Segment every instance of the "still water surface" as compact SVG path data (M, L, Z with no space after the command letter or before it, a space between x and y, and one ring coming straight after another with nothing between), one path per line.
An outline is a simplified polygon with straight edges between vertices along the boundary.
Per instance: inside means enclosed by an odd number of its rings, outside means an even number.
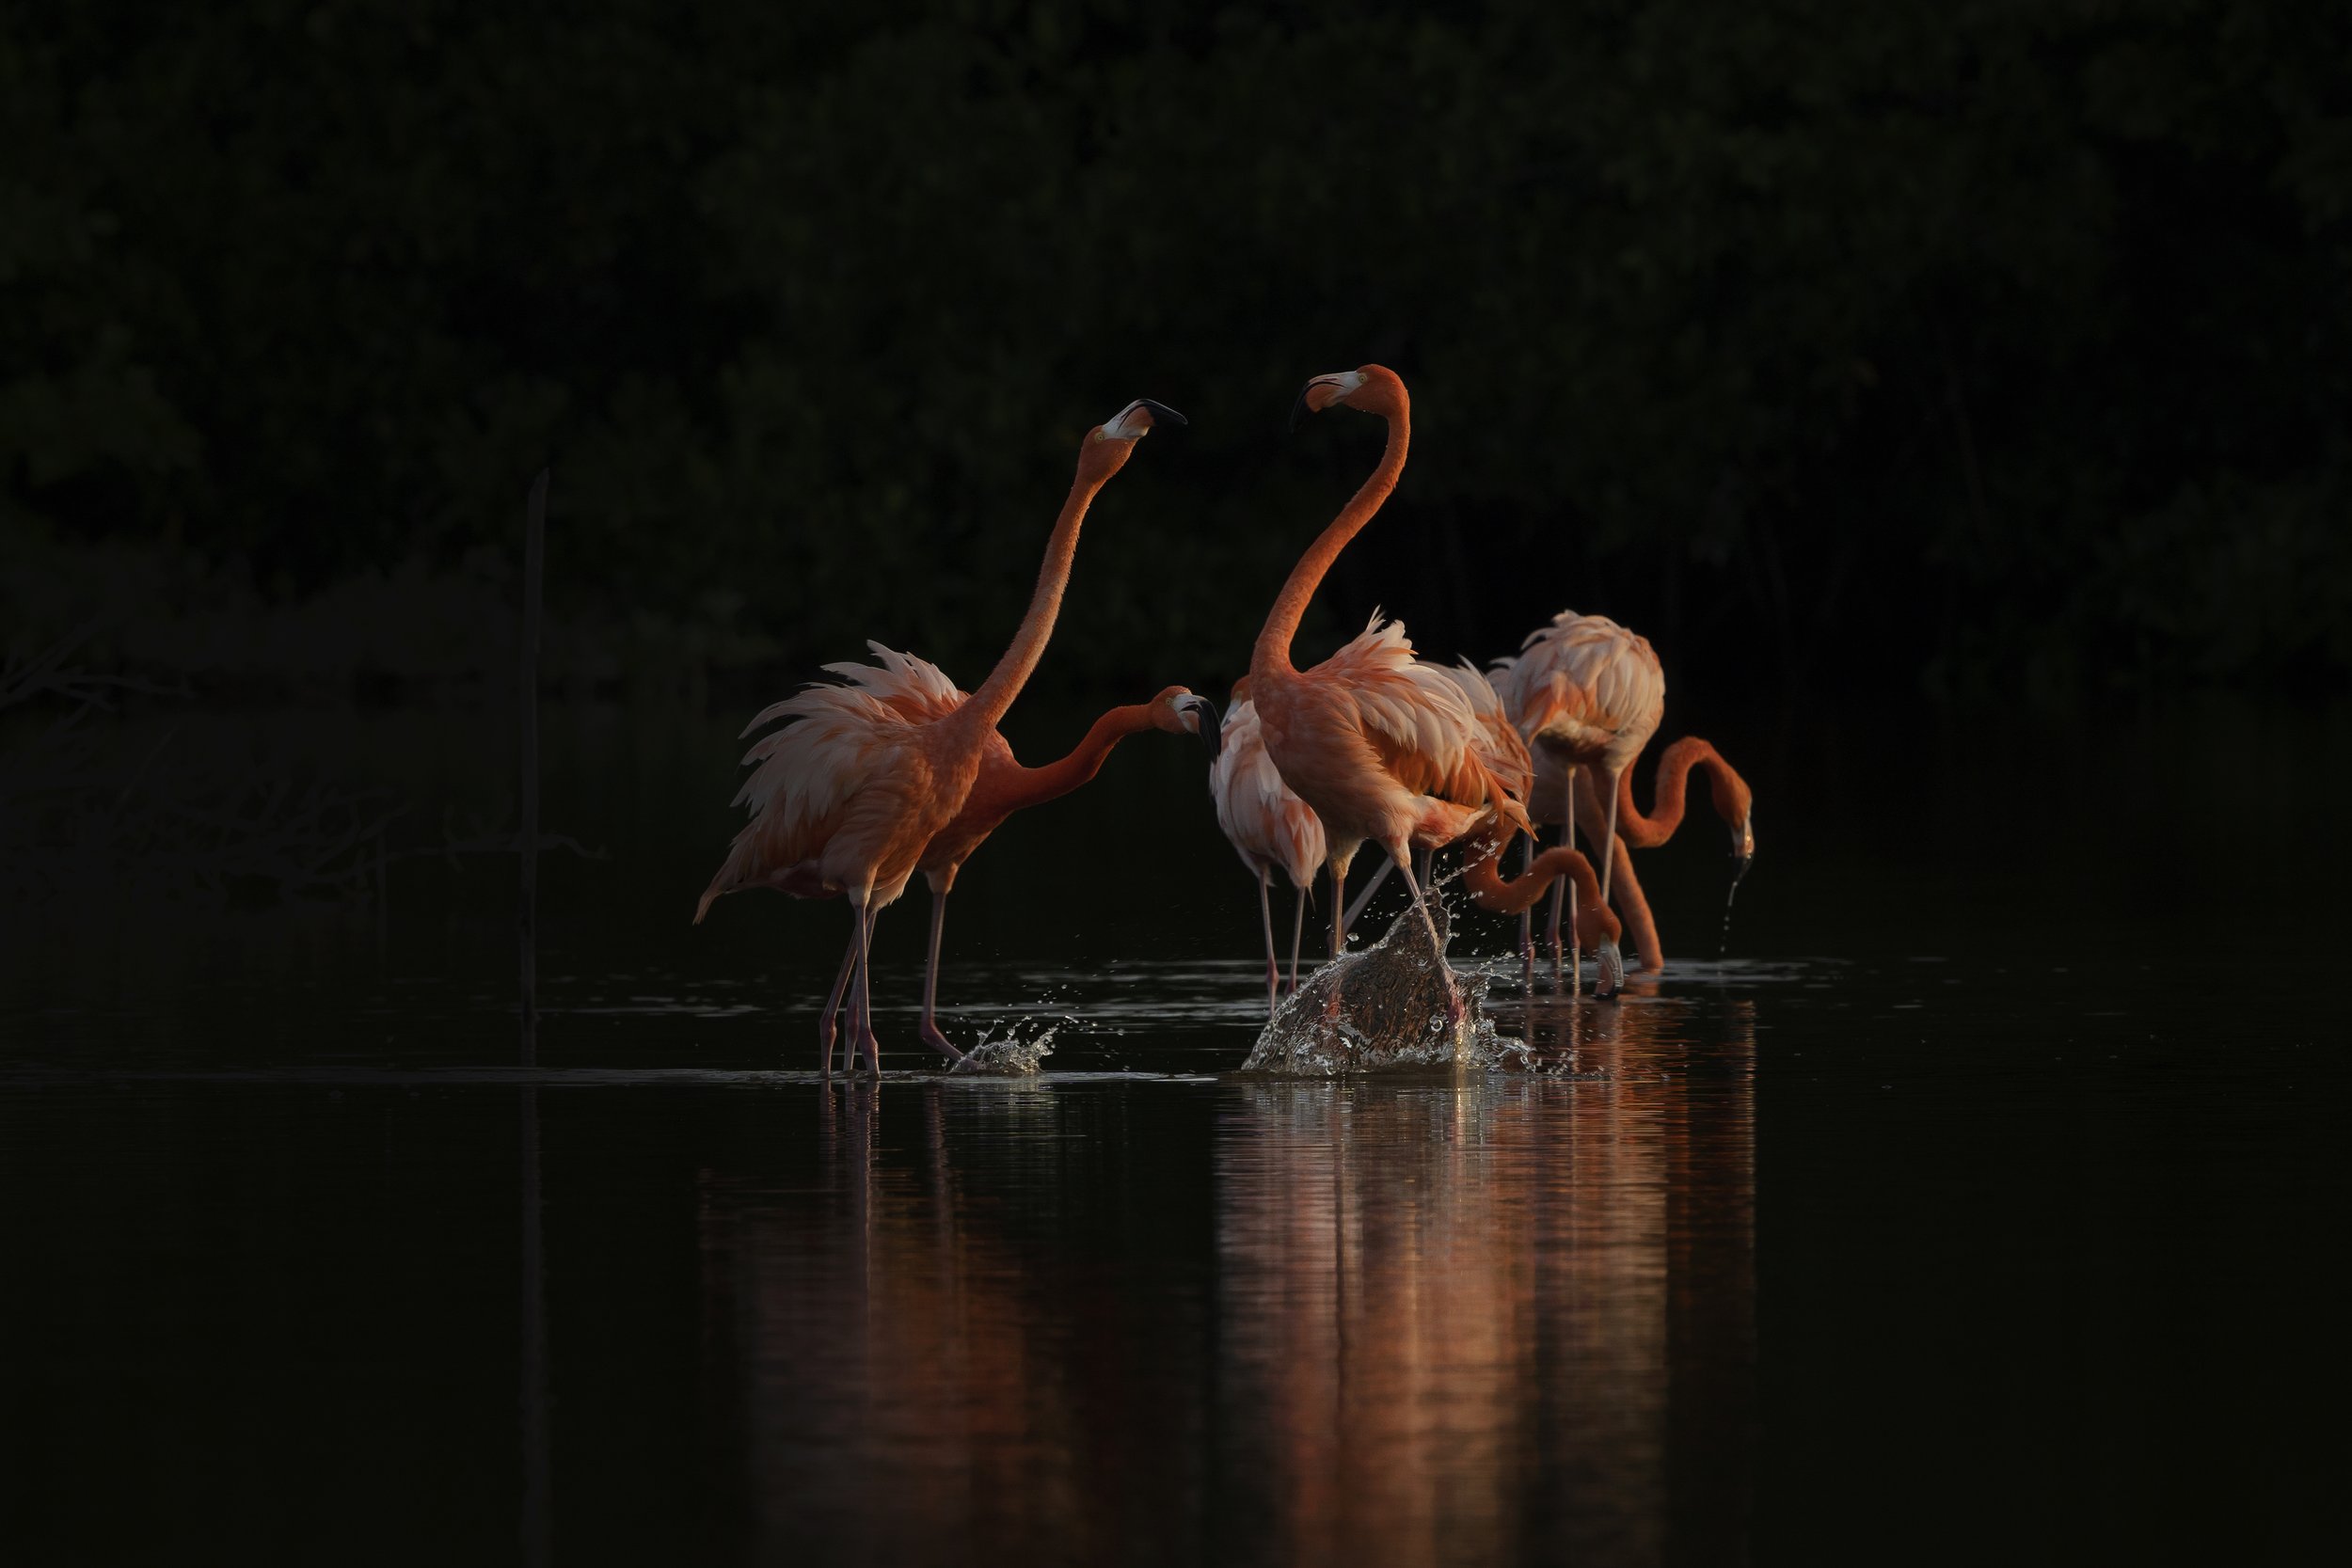
M2073 760L2103 809L2041 838L2011 878L1993 843L1941 830L1982 792L1923 768L1859 784L1798 754L1810 795L1758 768L1762 852L1719 962L1720 847L1678 839L1645 873L1680 958L1618 1003L1522 997L1499 963L1497 1017L1535 1049L1529 1069L1327 1083L1236 1080L1261 1013L1253 890L1207 826L1196 756L1131 746L1055 828L1123 847L1151 823L1147 879L1018 821L974 865L949 916L950 1032L1051 1040L1038 1077L940 1080L912 1038L920 898L892 917L884 1083L819 1082L811 1013L838 953L838 910L736 898L700 932L681 922L726 826L697 748L581 725L549 817L611 857L548 867L547 1017L526 1060L509 985L502 875L418 868L377 916L65 919L13 933L0 1066L0 1535L10 1560L1238 1563L2293 1560L2337 1532L2344 1461L2344 1031L2326 879L2344 866L2341 840L2247 812L2241 854L2151 870L2139 857L2216 784L2143 768L2131 737ZM2343 756L2340 727L2294 734L2312 766ZM1501 924L1470 922L1457 952L1502 953Z

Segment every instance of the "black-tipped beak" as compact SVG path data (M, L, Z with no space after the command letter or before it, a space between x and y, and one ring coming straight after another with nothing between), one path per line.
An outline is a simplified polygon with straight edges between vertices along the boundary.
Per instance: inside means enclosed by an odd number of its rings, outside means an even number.
M1184 708L1194 715L1198 733L1206 745L1213 760L1221 752L1221 716L1216 705L1207 698L1195 695L1183 700Z
M1751 866L1755 853L1755 838L1749 823L1741 822L1732 829L1731 857L1733 863L1732 891L1735 892Z
M1150 413L1155 423L1181 427L1188 425L1188 421L1184 416L1165 404L1150 399L1141 399L1137 401L1143 409Z
M1303 416L1310 411L1307 400L1307 392L1315 383L1311 380L1300 388L1290 413L1287 427L1288 432L1295 433L1298 423Z

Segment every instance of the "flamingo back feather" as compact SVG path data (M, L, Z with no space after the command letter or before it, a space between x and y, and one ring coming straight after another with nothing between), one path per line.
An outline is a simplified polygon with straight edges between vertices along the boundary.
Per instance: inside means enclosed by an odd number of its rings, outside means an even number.
M751 819L733 840L727 856L697 905L697 924L719 895L764 885L803 896L825 896L842 890L824 883L814 865L841 824L842 815L862 786L891 768L891 752L912 741L912 729L950 714L968 698L935 665L869 641L880 664L841 661L823 666L842 681L815 683L762 710L741 732L747 736L781 719L790 722L755 742L741 761L754 768L730 803L748 806Z
M1520 735L1618 771L1630 764L1662 720L1664 680L1661 667L1648 641L1607 617L1563 610L1547 626L1529 633L1518 657L1495 659L1494 685Z

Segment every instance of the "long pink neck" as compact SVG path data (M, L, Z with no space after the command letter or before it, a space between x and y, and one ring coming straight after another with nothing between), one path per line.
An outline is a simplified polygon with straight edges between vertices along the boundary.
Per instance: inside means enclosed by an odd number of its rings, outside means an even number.
M1152 705L1130 705L1110 708L1096 721L1077 745L1067 755L1039 768L1023 768L1009 791L1011 810L1022 810L1060 798L1090 781L1118 744L1126 737L1155 727Z
M1034 671L1050 638L1072 569L1079 532L1088 510L1104 480L1082 475L1073 484L1049 539L1031 603L1018 632L984 683L948 721L980 732L994 727L1008 710Z
M1620 778L1617 824L1618 832L1631 847L1645 848L1664 843L1678 829L1686 811L1688 776L1694 767L1704 767L1709 774L1711 798L1719 816L1732 823L1744 815L1748 793L1745 783L1708 740L1689 736L1674 742L1662 753L1653 789L1653 806L1645 815L1634 803L1630 768Z
M1295 674L1290 655L1292 644L1314 592L1344 547L1369 522L1394 489L1405 465L1409 439L1409 407L1402 405L1389 418L1386 448L1380 464L1295 566L1274 604L1255 644L1250 673L1256 688Z
M1565 878L1574 889L1579 931L1588 936L1597 932L1614 942L1621 937L1621 925L1601 898L1597 878L1586 858L1577 849L1558 846L1542 851L1517 879L1502 877L1501 850L1508 836L1506 826L1498 822L1474 835L1464 847L1464 886L1476 907L1491 912L1516 914L1533 907L1555 880Z

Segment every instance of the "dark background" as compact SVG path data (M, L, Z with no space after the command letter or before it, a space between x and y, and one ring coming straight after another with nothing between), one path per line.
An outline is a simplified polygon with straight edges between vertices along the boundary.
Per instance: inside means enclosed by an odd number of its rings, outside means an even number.
M1284 438L1284 411L1306 375L1381 360L1415 390L1415 460L1398 495L1317 605L1324 645L1377 602L1406 618L1425 654L1494 656L1563 604L1613 614L1657 640L1677 690L1804 705L1843 695L2066 709L2185 684L2329 695L2352 673L2345 395L2352 330L2352 84L2342 8L2300 3L1589 4L1233 8L1077 4L932 6L245 4L10 7L0 34L0 519L8 641L22 651L91 626L84 666L176 671L211 689L402 700L510 671L513 578L528 478L552 464L548 671L570 689L770 695L873 635L977 682L1017 618L1081 431L1141 393L1184 408L1193 428L1156 438L1096 512L1041 694L1125 694L1172 680L1222 689L1288 563L1375 458L1377 427L1334 417Z

